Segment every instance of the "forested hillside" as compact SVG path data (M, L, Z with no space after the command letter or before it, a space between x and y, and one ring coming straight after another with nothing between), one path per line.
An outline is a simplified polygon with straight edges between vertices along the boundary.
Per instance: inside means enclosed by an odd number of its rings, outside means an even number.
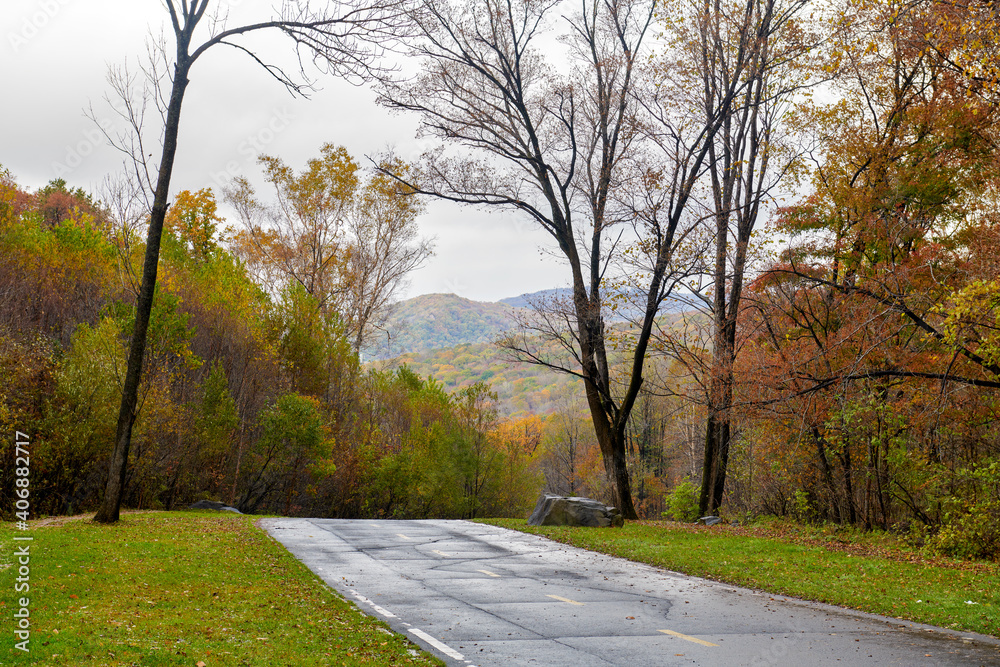
M453 294L427 294L408 299L398 304L385 324L385 334L377 339L371 347L370 356L376 359L386 359L403 353L418 352L451 347L458 345L491 342L514 325L512 307L502 303L490 303L473 301Z
M404 365L420 377L432 377L450 391L465 389L477 383L485 383L497 395L499 407L503 414L518 417L529 415L547 415L553 412L567 396L578 395L581 389L578 379L538 366L510 360L509 356L492 343L461 345L419 353L409 353L388 361L389 366Z
M404 365L420 377L431 377L450 391L465 389L479 382L486 384L497 396L501 413L517 418L529 415L550 415L570 398L582 398L582 386L578 377L546 366L517 360L504 345L503 331L518 331L518 322L505 319L507 328L493 333L487 342L468 344L464 343L448 347L411 352L372 363L376 368L393 369ZM696 337L704 334L707 323L703 314L692 312L665 314L656 321L662 331L686 330L689 336ZM565 367L572 367L572 361L560 346L551 341L543 346L545 356ZM466 300L451 295L431 295L427 301L420 297L403 302L403 308L408 309L410 304L460 303ZM475 325L482 321L475 309L452 310L452 314L459 319L469 317ZM611 326L623 340L631 335L631 326L625 322ZM530 321L531 313L522 313L521 317ZM522 296L514 299L531 306Z
M410 353L421 353L463 345L495 342L503 334L518 327L519 322L537 308L556 302L565 302L570 296L569 289L564 288L545 290L502 299L496 303L474 301L452 294L426 294L404 300L395 305L382 330L365 351L367 359L384 360ZM621 304L620 308L607 309L605 316L607 323L619 325L628 323L636 316L637 308L632 304L642 298L634 294L631 299L620 298L613 302ZM674 314L690 311L694 302L689 294L682 299L670 298L663 304L661 313Z

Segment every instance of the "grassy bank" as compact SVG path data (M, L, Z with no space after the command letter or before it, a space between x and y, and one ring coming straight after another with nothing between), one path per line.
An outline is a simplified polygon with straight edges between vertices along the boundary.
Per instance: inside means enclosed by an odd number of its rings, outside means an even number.
M22 533L6 522L0 530L0 664L71 665L205 665L436 665L440 663L341 599L277 543L253 525L252 517L193 512L125 514L118 526L98 526L89 521L60 519L34 522ZM12 619L20 596L30 597L30 654L15 649ZM16 568L12 549L30 543L30 593L15 593ZM33 537L32 542L13 541L15 535Z
M785 526L752 528L721 526L707 527L661 522L633 522L620 529L602 529L528 526L524 520L491 520L487 523L541 535L568 544L708 579L954 629L1000 636L1000 565L928 558L905 548L886 545L884 539L859 537L853 541L833 533Z

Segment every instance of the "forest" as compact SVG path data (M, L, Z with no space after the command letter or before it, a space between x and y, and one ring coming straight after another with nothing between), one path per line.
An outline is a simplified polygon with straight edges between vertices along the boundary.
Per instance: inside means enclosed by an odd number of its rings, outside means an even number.
M693 519L711 512L745 521L765 514L890 531L951 556L995 559L1000 552L1000 326L998 130L1000 126L1000 19L992 3L753 1L716 3L615 1L585 3L558 17L560 3L457 1L424 3L392 15L408 54L424 69L408 78L353 61L387 107L420 118L422 136L440 144L409 164L390 154L366 170L342 147L327 143L302 172L273 156L259 156L267 196L241 176L222 191L184 191L145 209L121 187L91 194L57 179L32 192L3 171L0 196L0 420L6 432L31 429L36 510L51 513L83 512L100 504L115 444L133 330L142 318L146 346L122 494L126 507L171 509L201 498L223 499L244 511L343 517L523 516L541 490L595 496L620 507L627 518ZM417 223L427 199L513 211L549 234L570 288L515 312L518 325L487 346L434 353L439 364L364 364L363 351L388 323L403 280L433 252ZM560 66L539 36L544 26L560 32L571 66ZM162 225L158 278L148 281L151 231ZM13 512L14 472L3 468L0 512ZM156 285L150 313L137 319L137 296ZM540 389L545 401L517 401L512 394ZM174 26L188 40L201 14ZM524 364L549 372L543 388ZM217 196L236 213L222 220ZM299 46L324 47L295 33Z
M363 369L356 346L358 321L346 319L347 301L327 310L297 281L288 281L277 294L268 293L250 273L254 245L249 233L233 234L218 216L214 195L207 191L178 193L167 222L159 283L124 502L129 508L179 508L201 498L221 499L247 512L329 516L468 517L519 513L533 501L540 485L529 465L538 443L536 424L501 420L491 391L478 384L449 396L438 382L417 376L404 367L384 372ZM129 331L134 321L134 282L143 247L134 230L120 226L109 208L58 180L30 194L4 172L0 213L3 384L0 416L5 432L27 429L32 438L31 470L35 512L47 514L79 513L95 507L103 492L113 440ZM4 514L14 512L13 467L4 467ZM350 280L346 264L338 264L337 287L325 294L345 297ZM360 256L356 241L341 237L338 257ZM363 199L360 185L341 192L345 199ZM226 244L246 249L242 259L226 248Z

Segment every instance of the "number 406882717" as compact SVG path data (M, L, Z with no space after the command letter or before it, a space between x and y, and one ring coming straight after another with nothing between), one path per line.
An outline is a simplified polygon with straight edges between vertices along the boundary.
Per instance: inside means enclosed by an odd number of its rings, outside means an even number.
M16 518L21 522L27 521L29 513L29 479L30 459L28 447L29 443L27 435L17 430L17 435L15 454L15 494L17 498L15 505L16 509Z

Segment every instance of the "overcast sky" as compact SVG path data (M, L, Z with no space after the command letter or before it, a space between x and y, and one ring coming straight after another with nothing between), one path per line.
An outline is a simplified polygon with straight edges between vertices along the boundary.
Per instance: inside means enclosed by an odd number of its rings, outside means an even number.
M72 186L95 192L106 175L121 170L121 156L103 141L85 112L92 105L98 122L122 130L124 125L103 98L110 92L106 77L109 66L138 63L150 29L158 33L168 15L159 0L5 0L0 22L4 101L0 106L0 163L11 171L22 187L35 190L60 175ZM401 156L413 160L426 145L415 140L416 118L390 113L376 104L371 90L328 78L317 79L321 89L306 100L293 97L251 61L230 48L217 47L194 65L185 99L171 195L183 189L215 187L230 173L244 174L260 184L256 153L276 155L297 170L327 142L344 145L359 161L393 146ZM443 202L431 205L419 222L423 235L436 237L436 256L413 275L407 296L448 291L473 300L488 301L567 284L563 268L549 254L538 251L548 238L518 216L491 214ZM233 9L230 25L269 18L271 2L254 0L228 0ZM262 52L289 55L290 44L277 33L257 45Z

